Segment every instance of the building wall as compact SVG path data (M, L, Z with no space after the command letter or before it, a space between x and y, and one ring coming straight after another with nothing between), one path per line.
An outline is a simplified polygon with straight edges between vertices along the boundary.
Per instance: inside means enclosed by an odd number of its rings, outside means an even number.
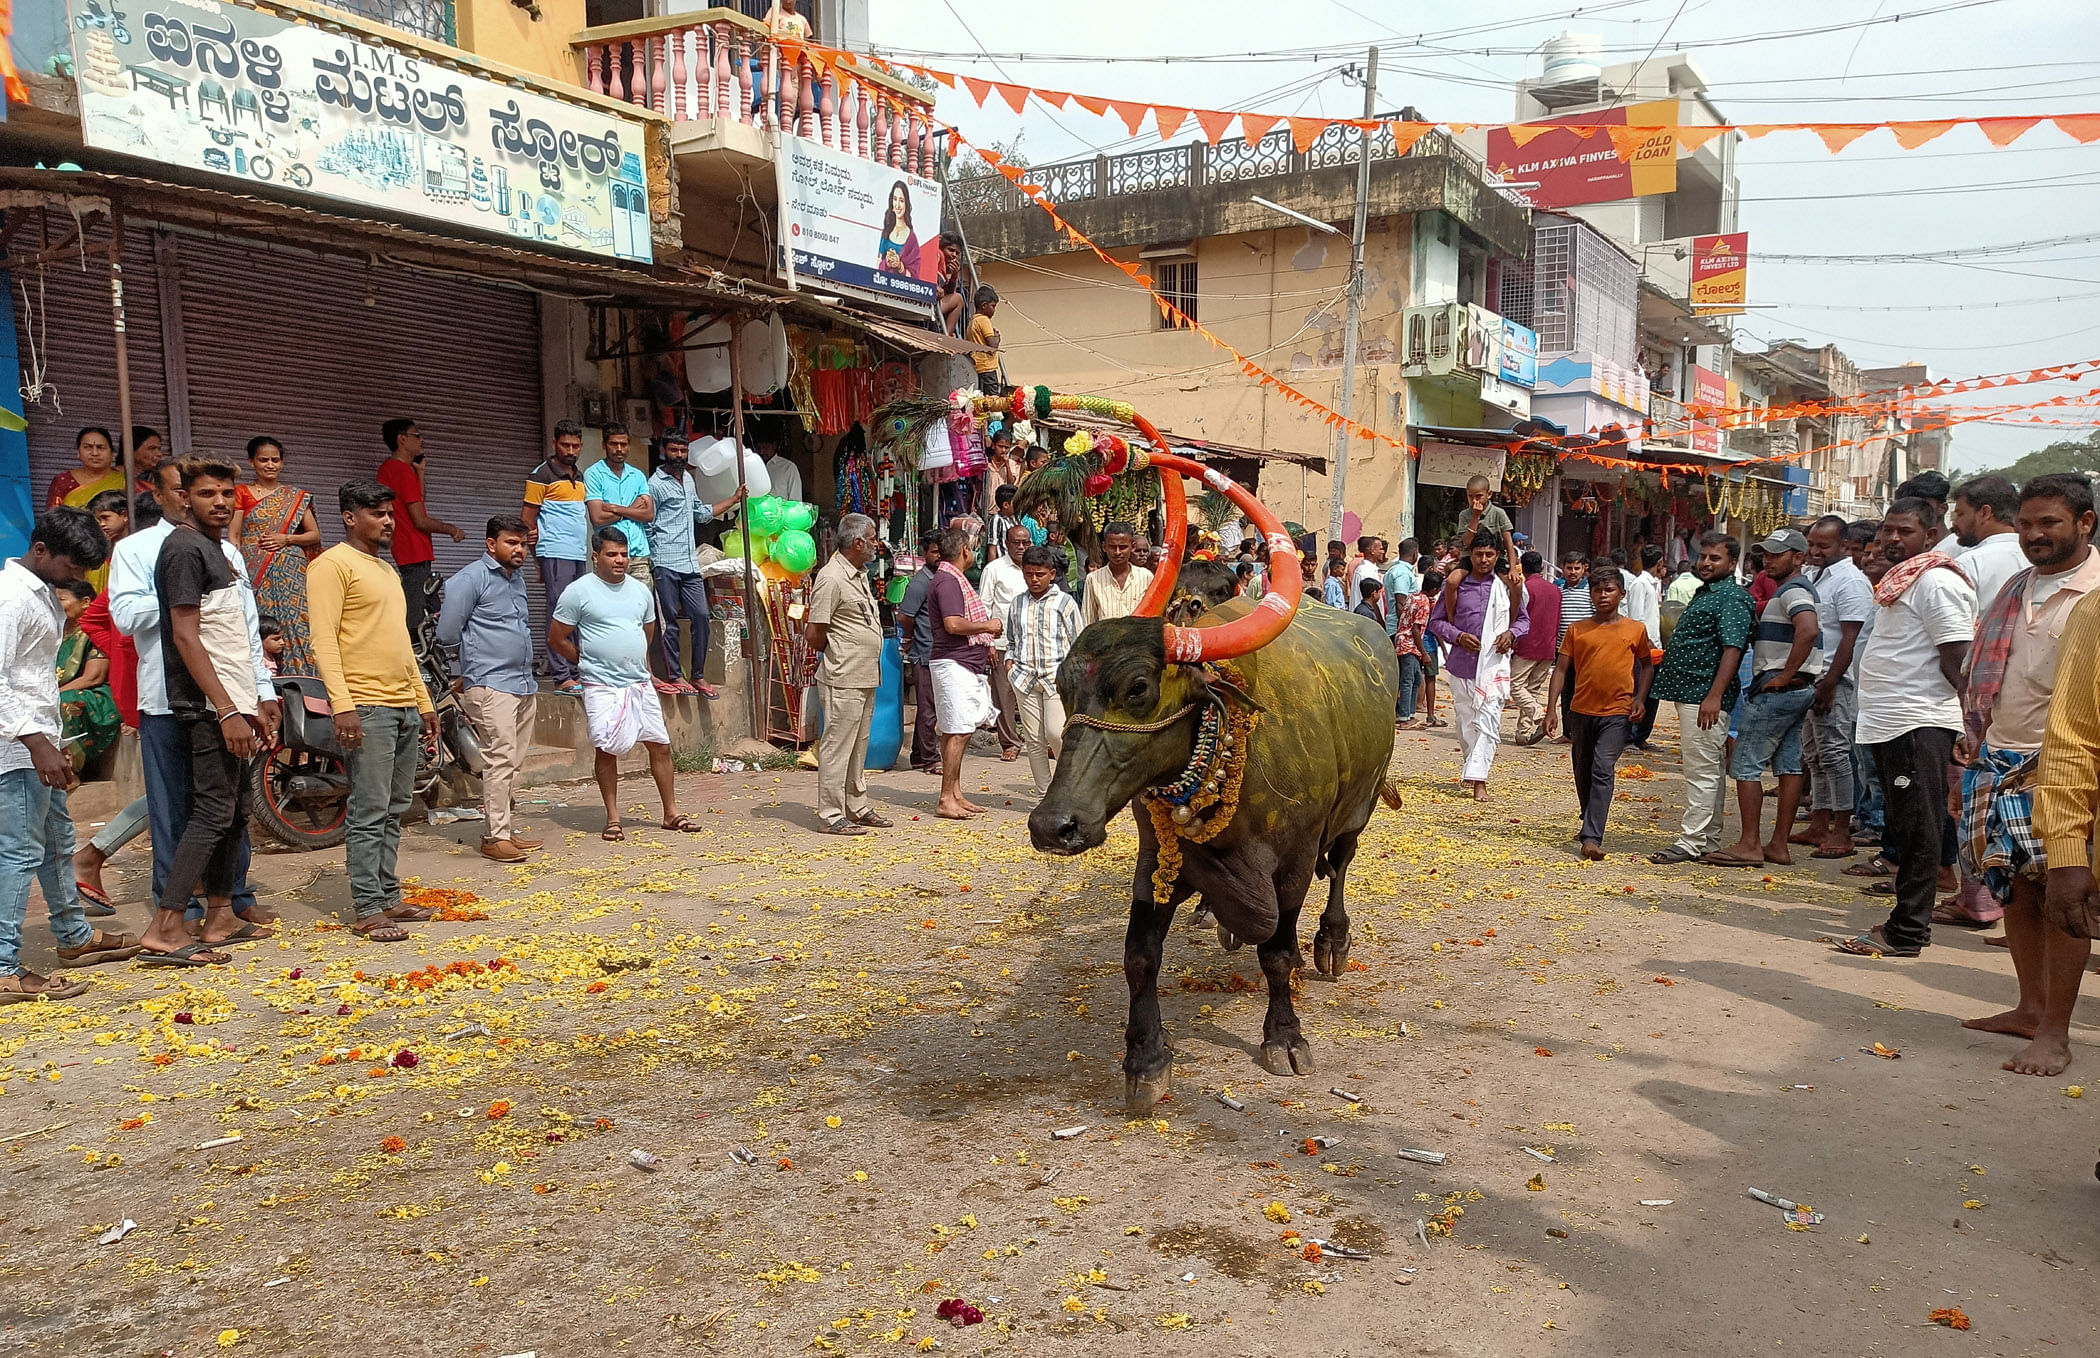
M1335 438L1322 421L1240 374L1233 363L1192 332L1159 328L1156 304L1118 272L1090 256L1063 254L1013 263L981 259L980 273L1002 296L997 319L1007 380L1128 400L1159 426L1187 435L1333 458ZM1292 227L1202 239L1193 245L1198 267L1198 318L1208 329L1318 402L1338 409L1348 269L1348 241L1306 228ZM1403 442L1408 411L1397 365L1401 312L1410 301L1411 218L1372 219L1366 236L1364 300L1355 420ZM1406 500L1406 463L1400 451L1372 440L1352 439L1345 503L1366 532L1397 534ZM1274 511L1324 534L1331 504L1330 477L1283 463L1270 463L1263 473L1262 498Z
M578 56L569 44L575 34L587 26L584 0L538 0L540 19L507 0L455 0L455 23L460 47L479 56L565 83L580 83L581 69Z

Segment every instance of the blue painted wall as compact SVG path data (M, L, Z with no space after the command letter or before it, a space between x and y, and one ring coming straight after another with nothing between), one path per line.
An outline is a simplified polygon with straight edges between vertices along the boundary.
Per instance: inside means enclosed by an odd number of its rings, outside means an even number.
M0 560L16 557L26 551L34 515L26 433L0 428ZM4 302L0 302L0 406L18 416L23 413L11 274L0 270L0 292L4 292Z

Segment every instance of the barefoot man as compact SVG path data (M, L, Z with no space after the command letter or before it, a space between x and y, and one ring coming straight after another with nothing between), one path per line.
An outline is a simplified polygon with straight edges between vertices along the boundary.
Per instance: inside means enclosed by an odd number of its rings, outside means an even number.
M1515 642L1528 634L1529 622L1523 590L1494 574L1501 546L1492 532L1480 531L1471 538L1467 576L1453 575L1446 583L1430 620L1430 630L1449 647L1446 667L1450 675L1463 759L1462 780L1474 800L1487 801L1486 784L1499 743L1502 710L1510 698L1511 652Z
M2017 531L2029 567L2011 577L1984 611L1969 658L1969 682L1964 694L1965 732L1956 757L1967 756L1958 812L1963 864L2002 906L2018 982L2018 1001L2011 1011L1966 1021L1964 1027L2030 1038L2028 1046L2002 1064L2005 1070L2041 1076L2057 1076L2071 1060L2067 1029L2092 944L2043 918L2045 882L2052 897L2058 888L2080 917L2093 884L2086 846L2092 820L2090 793L2065 821L2064 773L2091 755L2078 750L2075 732L2081 702L2089 714L2095 698L2095 611L2082 603L2100 586L2100 555L2088 544L2096 524L2093 492L2084 476L2044 475L2029 482L2018 498ZM2061 731L2051 709L2059 672L2062 677Z

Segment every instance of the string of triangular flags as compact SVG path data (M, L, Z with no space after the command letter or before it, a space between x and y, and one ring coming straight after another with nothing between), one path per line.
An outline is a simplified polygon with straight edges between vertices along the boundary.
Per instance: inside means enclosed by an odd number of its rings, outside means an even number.
M2100 141L2100 112L1870 121L1719 124L1639 123L1585 123L1569 120L1506 124L1473 122L1311 117L1240 110L1214 110L1114 98L981 78L915 63L874 58L816 44L779 40L784 50L801 52L823 70L895 75L899 71L933 80L947 89L963 91L980 109L1002 104L1018 116L1032 97L1054 110L1080 109L1098 116L1114 115L1135 138L1149 122L1162 141L1182 134L1192 122L1207 143L1215 146L1237 122L1242 138L1255 143L1280 126L1287 127L1297 151L1308 152L1329 129L1340 127L1371 133L1387 128L1400 155L1433 130L1461 134L1483 129L1501 129L1519 149L1547 133L1569 133L1586 140L1606 136L1621 160L1628 160L1666 131L1686 152L1696 152L1727 132L1755 140L1775 133L1812 132L1834 154L1885 128L1903 150L1918 149L1960 127L1976 127L1993 147L2005 148L2046 122L2082 145Z

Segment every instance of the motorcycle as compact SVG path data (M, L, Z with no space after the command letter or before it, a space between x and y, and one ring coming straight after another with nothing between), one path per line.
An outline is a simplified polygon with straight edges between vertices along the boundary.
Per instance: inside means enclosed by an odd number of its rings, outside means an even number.
M272 839L296 850L332 848L347 839L350 778L346 755L336 738L332 708L323 682L314 676L284 675L275 680L283 716L276 744L254 764L253 827ZM467 779L480 777L484 765L478 742L459 695L453 692L450 660L435 637L436 605L434 601L415 643L420 670L438 716L438 735L422 737L413 793L431 806L441 785L448 785L453 799L466 799L477 790Z

